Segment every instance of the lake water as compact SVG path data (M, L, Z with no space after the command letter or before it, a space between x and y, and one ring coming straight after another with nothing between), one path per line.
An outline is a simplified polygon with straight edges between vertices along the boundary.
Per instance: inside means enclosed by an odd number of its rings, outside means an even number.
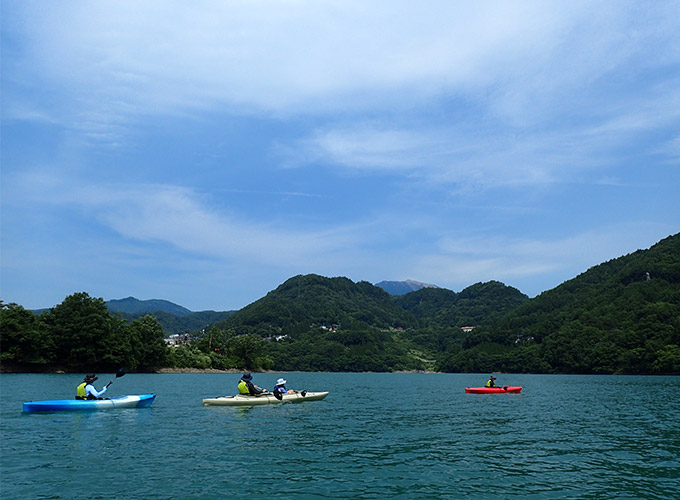
M415 374L279 373L253 375L256 384L270 388L281 374L287 378L289 388L331 392L324 401L249 408L202 407L201 398L234 394L238 374L129 374L114 381L106 396L155 392L157 399L150 408L77 413L22 414L22 401L71 398L83 375L0 374L1 423L0 496L4 499L120 499L315 498L470 498L679 499L680 492L680 377L498 375L498 385L523 385L522 394L466 395L463 388L485 384L485 374ZM102 373L96 385L99 389L114 376Z

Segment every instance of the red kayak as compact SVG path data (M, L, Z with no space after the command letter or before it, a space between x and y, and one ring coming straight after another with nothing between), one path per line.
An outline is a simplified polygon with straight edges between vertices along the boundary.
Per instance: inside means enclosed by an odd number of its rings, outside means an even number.
M495 393L520 393L523 387L519 386L501 386L499 387L483 387L465 388L466 393L480 394Z

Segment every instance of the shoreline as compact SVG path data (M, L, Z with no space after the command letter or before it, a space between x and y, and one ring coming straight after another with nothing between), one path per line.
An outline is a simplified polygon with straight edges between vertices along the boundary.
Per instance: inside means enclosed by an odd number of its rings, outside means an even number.
M137 373L140 374L241 374L246 372L267 374L276 373L333 373L324 371L276 370L256 370L254 371L242 369L219 369L209 368L205 369L195 368L161 368L157 370L149 372L142 372L128 371L127 374ZM26 367L8 366L4 364L0 366L0 373L7 374L78 374L85 373L92 370L78 371L56 367L42 367L43 369L36 370L35 367ZM443 372L416 370L401 370L389 372L336 372L339 373L415 373L430 374L445 373ZM101 374L110 373L106 371L97 371Z
M265 370L253 371L247 370L227 369L223 370L217 369L180 368L163 368L152 373L163 374L199 373L223 373L227 374L242 373L249 371L252 373L261 373L265 374L276 373L396 373L416 373L431 374L442 373L444 372L429 371L413 370L384 372L342 372L306 371L292 370Z
M220 373L229 374L240 373L244 373L244 370L228 369L218 369L210 368L206 369L192 368L162 368L150 373L159 374L171 374L194 373Z

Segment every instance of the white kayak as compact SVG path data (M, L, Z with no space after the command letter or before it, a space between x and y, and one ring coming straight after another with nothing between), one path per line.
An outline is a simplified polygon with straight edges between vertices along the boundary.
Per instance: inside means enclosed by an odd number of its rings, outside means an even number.
M310 401L316 401L323 400L330 392L309 392L305 391L297 392L282 394L282 400L277 399L272 393L266 393L255 396L238 394L234 396L227 396L202 399L204 406L248 406L274 404L278 404L286 402L298 403Z

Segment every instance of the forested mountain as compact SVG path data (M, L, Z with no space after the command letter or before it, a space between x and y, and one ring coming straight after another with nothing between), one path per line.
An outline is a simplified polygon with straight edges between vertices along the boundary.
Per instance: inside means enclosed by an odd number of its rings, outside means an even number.
M152 311L150 312L142 312L134 314L122 313L118 313L119 316L128 321L133 321L147 315L151 315L160 323L166 336L177 334L194 333L199 333L214 324L230 316L235 311L227 311L223 312L209 311L193 312L187 315L177 315L162 311Z
M181 306L166 300L157 299L145 300L139 300L133 297L129 297L125 299L116 299L107 301L106 304L109 311L118 315L128 321L138 320L146 315L151 315L160 323L166 336L194 332L198 333L213 324L230 316L235 311L226 311L222 312L210 311L193 312Z
M125 367L147 371L163 366L209 368L347 371L434 370L456 372L613 373L680 374L680 234L666 238L652 247L603 263L533 299L499 282L477 283L458 293L446 289L426 288L396 297L369 283L311 275L295 276L255 302L224 319L201 317L202 340L174 349L165 349L161 319L166 314L169 322L188 321L195 313L181 317L160 311L126 323L121 313L111 314L102 299L92 299L84 292L67 297L62 304L36 315L16 304L0 304L0 359L4 370L8 363L45 369L52 365L77 370ZM461 331L461 326L476 326L472 332Z
M33 371L58 370L92 371L114 371L123 366L131 370L152 371L165 365L167 358L167 350L161 325L150 315L128 323L122 319L111 315L103 299L90 297L87 293L81 292L69 296L60 304L37 315L16 304L5 304L0 301L0 359L3 371L10 365L18 369Z
M328 278L315 275L293 277L264 297L215 325L212 339L228 351L230 342L238 335L249 334L253 337L275 339L265 349L271 365L281 370L386 371L405 369L433 369L437 353L456 343L461 344L465 336L459 327L469 324L485 324L486 316L497 317L529 299L515 289L496 282L474 285L458 294L444 289L426 288L398 297L391 296L378 287L366 282L355 283L346 278ZM250 338L256 348L256 338Z
M341 329L372 327L381 328L414 327L418 324L414 316L394 303L387 292L365 281L355 283L344 277L328 278L312 274L294 276L262 298L238 311L215 326L234 329L244 333L273 334L291 334L304 332L315 327L338 325Z
M394 298L395 304L414 314L418 321L418 327L455 327L488 325L500 319L503 315L527 302L529 298L518 290L496 281L492 281L485 283L477 283L457 293L443 288L425 288Z
M179 316L186 316L192 314L192 311L169 301L160 299L140 300L133 297L128 297L124 299L114 299L106 302L107 308L112 312L119 312L134 315L148 313L152 313L160 311Z
M383 289L391 295L402 295L425 288L440 288L438 286L411 280L407 280L403 281L382 281L374 285Z
M516 371L522 369L529 371L571 373L680 373L680 239L680 233L661 241L647 250L641 250L596 266L555 288L545 292L514 310L489 327L476 332L459 352L450 352L440 366L443 370L460 371L479 369L491 365L500 370Z

